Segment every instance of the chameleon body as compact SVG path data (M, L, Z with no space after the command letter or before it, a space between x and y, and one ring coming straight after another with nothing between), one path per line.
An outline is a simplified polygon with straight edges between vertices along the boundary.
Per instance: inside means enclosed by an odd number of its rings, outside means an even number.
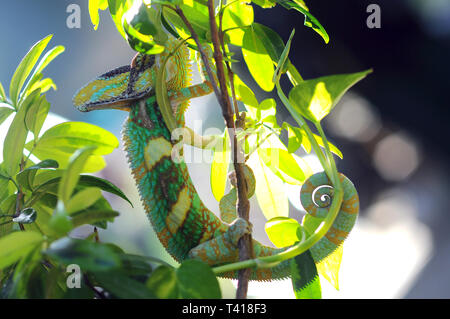
M174 161L171 155L175 143L171 139L171 134L164 121L155 97L154 86L157 71L162 61L178 42L172 39L164 53L154 56L137 55L130 66L120 67L99 77L82 88L74 97L74 104L80 111L89 111L97 109L116 108L128 111L130 115L124 124L123 139L130 166L146 212L160 241L167 251L179 262L189 258L196 258L213 266L238 261L237 241L245 234L251 231L249 224L236 216L236 189L232 188L229 194L225 195L220 204L222 221L204 205L192 182L185 161ZM189 99L211 93L212 88L203 65L201 73L204 79L203 83L189 86L189 61L187 48L183 46L169 59L166 69L166 82L173 113L179 125L184 127L184 114ZM341 174L345 194L343 203L337 219L328 233L311 250L314 260L319 262L337 248L342 243L353 226L359 209L358 195L352 183ZM324 173L312 175L305 183L301 192L301 199L307 209L314 215L321 218L326 214L326 208L315 207L311 197L318 186L331 184ZM290 273L289 263L285 261L274 267L253 270L251 280L268 280L288 277ZM272 255L285 250L265 246L253 240L255 257ZM254 179L250 169L246 174L250 192L254 189ZM229 272L220 275L227 278L236 278L236 272Z

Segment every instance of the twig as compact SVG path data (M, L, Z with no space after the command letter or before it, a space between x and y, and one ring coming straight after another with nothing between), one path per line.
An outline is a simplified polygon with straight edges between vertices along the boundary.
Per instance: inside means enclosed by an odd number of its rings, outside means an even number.
M232 133L233 153L233 162L236 174L238 198L237 209L239 217L249 221L249 210L250 206L247 193L248 193L244 172L243 154L237 142L232 108L227 88L225 74L223 66L223 56L220 47L219 33L216 22L214 8L214 4L213 0L208 0L208 6L211 36L214 49L214 58L216 63L217 73L220 85L222 96L222 111L223 116L225 119L229 132ZM236 294L236 299L244 299L247 297L248 283L251 273L251 269L238 270L238 286ZM239 254L239 260L241 261L253 258L253 247L251 234L242 237L238 242Z
M238 147L235 131L235 126L233 113L228 93L223 65L223 57L220 48L218 33L214 12L214 5L212 0L208 0L211 34L214 50L214 56L220 88L218 87L214 77L206 55L202 47L197 34L179 6L176 6L175 10L189 30L196 44L201 55L202 60L210 80L219 103L222 109L222 113L232 142L234 168L236 173L238 198L237 209L239 217L249 220L249 201L247 197L247 188L243 166L243 155ZM238 243L239 253L239 260L241 261L253 258L253 248L251 235L246 235L240 239ZM243 299L247 297L248 283L251 273L251 269L244 269L238 271L238 286L236 298Z

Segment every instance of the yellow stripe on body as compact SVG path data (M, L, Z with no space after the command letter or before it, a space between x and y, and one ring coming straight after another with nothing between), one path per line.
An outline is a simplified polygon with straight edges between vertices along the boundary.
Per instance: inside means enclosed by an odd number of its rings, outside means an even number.
M184 187L179 194L177 202L173 205L171 210L166 218L166 224L170 232L174 234L178 231L179 227L183 224L186 218L187 214L191 207L191 199L188 192L188 187Z
M171 156L172 144L162 137L158 137L149 141L146 147L144 156L146 165L149 172L151 171L156 164L165 156Z

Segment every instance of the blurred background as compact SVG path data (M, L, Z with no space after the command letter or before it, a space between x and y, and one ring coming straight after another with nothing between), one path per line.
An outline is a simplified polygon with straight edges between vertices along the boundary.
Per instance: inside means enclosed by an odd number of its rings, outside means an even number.
M277 7L266 11L255 6L255 20L276 30L286 41L293 27L296 31L290 58L305 79L340 73L351 73L371 68L375 71L347 93L325 122L324 128L331 141L341 149L345 160L338 160L338 168L354 182L359 192L361 208L360 217L355 228L345 243L340 275L340 290L336 291L327 281L321 279L324 298L450 298L450 268L449 153L448 149L450 45L450 0L344 1L306 0L311 11L325 27L332 39L328 45L312 30L303 26L303 15ZM119 137L127 113L119 111L80 113L73 106L71 100L75 92L89 80L115 67L129 63L133 53L117 32L108 13L101 12L99 29L95 32L89 20L88 1L64 0L23 0L4 3L0 12L0 81L6 89L16 67L31 45L49 34L55 34L49 46L63 44L67 50L47 68L45 74L53 79L59 89L48 93L54 123L67 120L90 122L109 130ZM134 203L134 209L116 197L108 197L112 205L122 215L106 230L100 232L100 240L116 243L129 252L161 257L171 263L176 264L162 248L145 217L123 152L119 148L106 158L108 165L99 175L110 180L120 187ZM211 127L224 128L224 123L213 95L196 99L187 112L187 124L192 126L196 118L203 118L203 131ZM218 212L218 204L212 195L209 182L210 166L207 162L200 164L189 164L189 170L204 203L214 212ZM249 298L293 298L290 280L271 283L250 283ZM252 219L256 238L266 244L270 243L264 231L264 218L252 199ZM81 6L81 28L70 29L66 26L67 8L73 2ZM367 8L373 2L381 7L381 29L367 28ZM299 220L303 214L296 195L287 187L291 199L290 216ZM259 100L275 95L260 90L244 76L246 69L237 69L241 76L258 94ZM224 297L234 297L235 282L223 280ZM278 110L279 121L293 122L281 104ZM6 133L7 121L0 129L1 141ZM297 155L305 156L300 150ZM309 158L314 166L314 158Z

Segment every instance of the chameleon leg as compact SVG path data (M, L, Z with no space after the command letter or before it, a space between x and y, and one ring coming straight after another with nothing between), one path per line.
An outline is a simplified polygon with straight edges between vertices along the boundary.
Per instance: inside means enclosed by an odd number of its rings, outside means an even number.
M236 261L238 258L238 252L237 247L239 239L243 236L251 233L251 226L245 219L237 218L223 234L215 237L193 248L189 253L189 257L203 261L211 265L213 265Z
M202 83L183 88L176 91L169 91L169 99L171 103L172 107L175 107L190 100L190 99L207 95L213 92L213 88L203 62L198 65L201 65L200 75L201 75L203 81ZM212 52L209 46L205 46L203 49L208 59L210 65L213 66L213 61ZM197 61L200 60L198 53L197 55ZM217 80L215 73L214 75L215 79Z

